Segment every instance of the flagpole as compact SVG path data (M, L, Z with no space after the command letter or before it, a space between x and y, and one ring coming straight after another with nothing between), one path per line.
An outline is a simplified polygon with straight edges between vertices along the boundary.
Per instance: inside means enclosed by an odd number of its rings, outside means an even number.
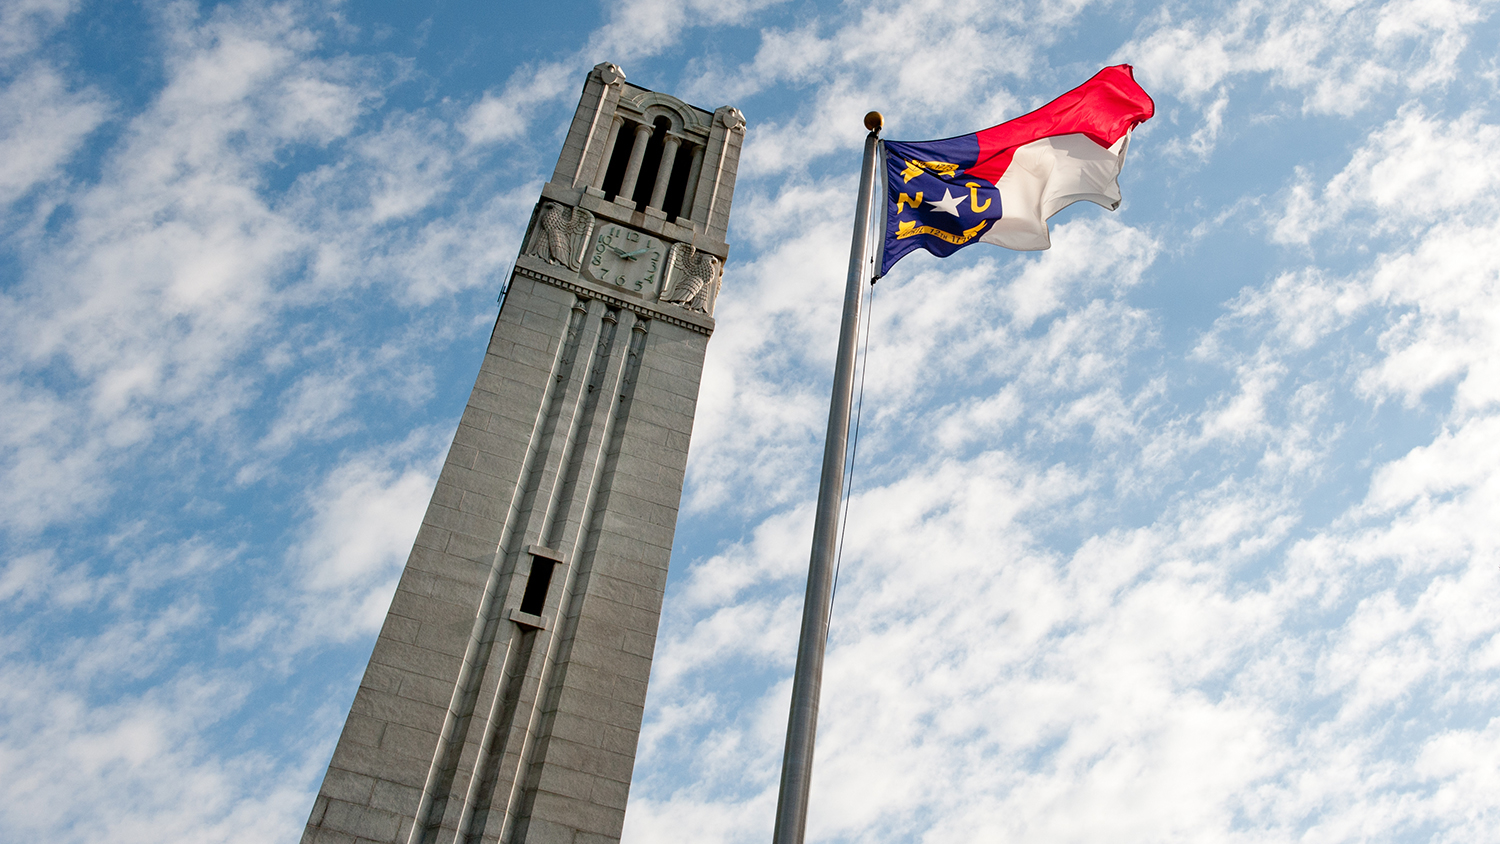
M869 132L866 139L836 361L822 471L816 509L813 538L773 839L773 844L802 844L804 839L822 673L829 621L839 505L841 500L853 386L856 343L863 287L869 281L869 235L877 165L876 152L883 119L877 111L868 113L864 122Z

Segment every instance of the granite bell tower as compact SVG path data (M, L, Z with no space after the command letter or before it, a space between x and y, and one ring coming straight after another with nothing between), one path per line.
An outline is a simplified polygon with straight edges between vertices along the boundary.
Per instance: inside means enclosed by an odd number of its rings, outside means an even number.
M633 766L705 351L727 249L726 234L745 119L734 107L709 112L628 83L619 67L601 63L590 72L553 175L543 187L478 376L306 828L303 842L405 844L602 844L619 840Z

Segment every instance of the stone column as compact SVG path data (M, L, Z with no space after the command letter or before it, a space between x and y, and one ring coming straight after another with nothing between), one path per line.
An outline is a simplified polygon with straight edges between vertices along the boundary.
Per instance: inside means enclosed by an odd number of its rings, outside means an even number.
M637 126L634 141L626 171L617 198L623 197L625 202L629 203L634 193L648 143L654 128L651 124L644 123Z
M648 207L661 210L663 207L677 153L680 145L680 139L668 134L665 140L660 164Z

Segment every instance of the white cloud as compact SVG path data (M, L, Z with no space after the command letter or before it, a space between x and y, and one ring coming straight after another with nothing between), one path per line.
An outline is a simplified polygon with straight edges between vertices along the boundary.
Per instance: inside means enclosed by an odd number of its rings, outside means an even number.
M59 169L79 148L83 141L105 118L108 107L103 97L93 90L69 91L62 77L52 68L33 66L0 90L0 205L12 203L38 184L54 177Z
M0 776L7 782L6 799L0 802L0 825L19 837L50 837L58 834L58 820L66 817L69 836L125 842L194 841L246 844L294 837L300 824L293 821L307 801L301 785L314 772L306 757L291 763L303 769L288 777L274 775L278 761L256 753L229 762L215 758L205 746L202 735L245 698L248 688L225 677L186 677L162 685L142 697L102 705L61 684L47 667L8 662L0 679L0 713L8 727L0 741Z
M9 0L0 7L0 66L25 57L37 48L42 40L56 30L74 10L78 4L75 0Z
M303 537L289 553L289 569L299 581L295 599L299 605L291 638L303 646L328 640L344 641L379 629L436 482L435 435L420 431L391 453L357 455L338 466L306 498L312 514Z

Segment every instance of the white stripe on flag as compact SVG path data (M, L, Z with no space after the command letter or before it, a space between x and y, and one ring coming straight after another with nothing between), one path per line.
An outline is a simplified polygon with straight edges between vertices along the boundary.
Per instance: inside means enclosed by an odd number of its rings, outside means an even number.
M1123 165L1129 138L1128 133L1107 150L1080 133L1044 138L1019 147L1006 171L997 183L1001 198L1003 217L979 237L980 241L1016 250L1045 250L1051 246L1046 220L1072 203L1086 199L1113 211L1120 204L1121 196L1117 180Z

